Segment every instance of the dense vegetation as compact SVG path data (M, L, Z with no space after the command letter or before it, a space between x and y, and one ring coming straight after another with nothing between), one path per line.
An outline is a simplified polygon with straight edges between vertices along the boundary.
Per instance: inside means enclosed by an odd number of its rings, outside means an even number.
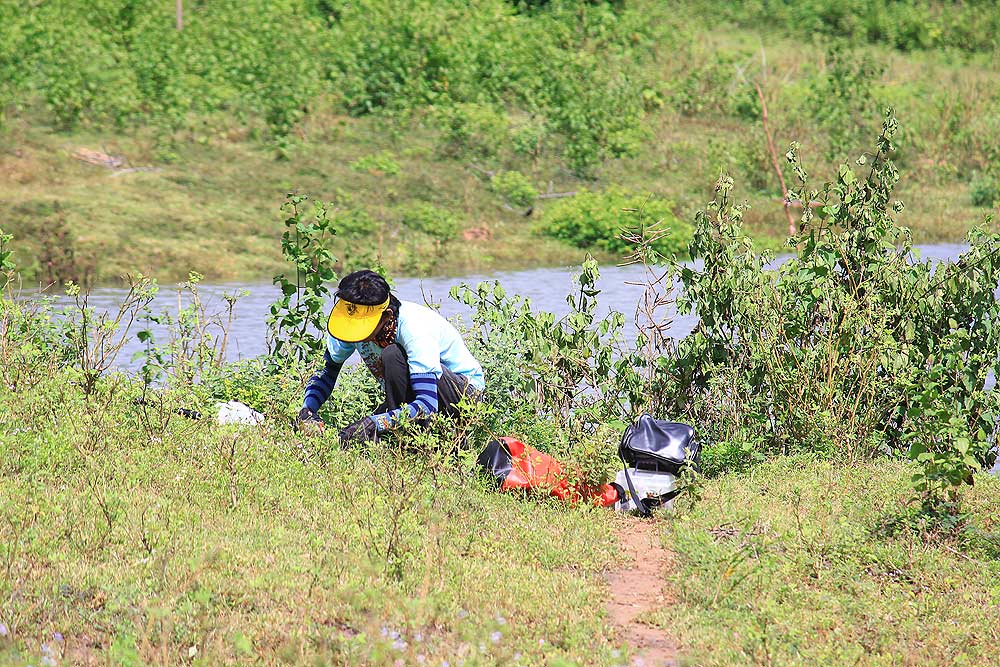
M190 267L212 278L259 277L278 268L276 207L288 191L308 191L337 202L342 261L361 264L378 254L395 271L421 273L572 260L584 244L607 260L620 256L604 215L590 220L591 203L565 195L587 191L608 203L654 195L672 206L672 219L687 220L710 196L705 187L723 167L749 185L746 223L764 247L783 241L782 194L761 123L764 100L779 156L793 138L803 143L803 160L836 163L859 153L886 103L900 108L906 132L896 139L909 177L901 186L911 204L905 216L918 241L958 240L981 210L998 204L1000 125L995 3L878 0L738 3L444 1L424 0L185 2L182 30L177 30L172 2L131 0L8 2L0 3L0 198L7 210L5 227L21 239L19 258L26 278L47 282L114 280L134 270L181 280ZM683 246L688 231L679 224L670 248Z
M75 284L75 304L57 317L46 301L19 301L10 235L0 234L4 295L0 303L0 508L4 570L0 571L0 660L11 663L238 663L244 660L384 664L463 660L468 664L621 664L624 653L601 612L602 571L615 563L614 515L591 508L500 496L471 474L479 447L495 433L514 434L570 463L573 481L588 484L609 478L619 429L642 411L695 423L704 446L701 476L686 474L678 511L662 534L677 554L670 597L649 621L678 635L685 654L698 662L813 663L849 654L862 664L959 660L973 665L995 662L996 565L1000 544L992 511L1000 485L981 471L995 461L999 401L986 376L1000 361L1000 235L983 226L969 233L969 249L956 261L933 266L914 256L896 199L895 118L888 113L875 149L812 191L794 146L786 158L797 180L793 193L817 204L802 216L793 259L774 267L745 236L730 176L719 177L714 201L697 214L687 253L700 262L678 263L659 253L661 227L638 206L621 240L648 277L637 311L638 339L624 336L625 313L598 316L597 261L584 261L564 318L536 310L495 283L456 287L451 295L474 308L463 332L490 378L483 402L466 406L462 420L436 419L430 431L405 427L365 451L341 450L333 435L306 437L291 428L311 364L319 359L334 256L336 203L289 197L282 246L289 270L275 278L284 296L271 308L271 354L235 363L224 362L226 313L206 313L192 274L176 312L150 312L155 281L135 279L117 314L96 312ZM368 373L358 366L346 372L321 415L339 426L370 412L380 396ZM265 425L244 429L212 423L216 402L234 398L265 413ZM128 335L145 343L136 377L114 371L115 355ZM673 304L700 316L696 330L679 342L667 337ZM170 338L157 341L144 323L167 323Z
M622 664L628 652L603 615L604 573L618 558L612 531L630 526L610 513L500 495L471 473L477 449L492 433L513 434L570 463L575 482L606 480L621 427L642 411L693 423L705 445L701 476L686 477L677 513L659 524L676 560L665 605L650 621L679 639L683 658L698 664L933 663L997 664L998 480L980 473L995 460L1000 399L986 384L1000 362L1000 236L982 214L1000 204L1000 82L995 1L829 0L747 2L362 0L186 1L182 30L170 2L143 0L0 2L0 204L0 404L0 664L399 664ZM558 319L491 283L458 286L451 295L473 309L463 332L488 371L488 395L458 422L439 419L430 431L407 429L364 452L340 450L333 436L305 437L290 427L320 349L330 281L345 269L381 264L391 273L425 273L577 259L591 250L569 295L570 313ZM197 295L201 279L273 276L283 295L270 310L270 355L226 363L226 327L240 292L226 297L228 312L208 313ZM649 283L635 313L599 314L598 259L642 263ZM372 410L379 395L368 374L346 371L322 417L340 426ZM88 306L86 282L118 279L132 272L119 312L103 314ZM239 400L266 414L266 425L245 429L214 424L217 401ZM961 259L935 266L920 260L912 242L966 239ZM69 284L70 308L18 298L18 286L36 281ZM134 272L183 281L177 311L151 312L157 281ZM116 354L129 336L144 343L135 377L116 371ZM693 334L678 342L667 337L673 307L701 318ZM793 243L785 246L784 196L807 208L792 210ZM759 249L780 246L793 257L777 267ZM167 326L167 339L153 337L152 322ZM640 337L624 336L633 317Z
M740 23L755 26L763 22L775 25L796 34L818 33L827 36L844 38L857 42L882 43L904 51L940 48L948 48L969 52L993 52L997 48L1000 17L995 0L964 0L960 2L929 2L925 0L809 0L802 2L791 0L753 0L746 2L727 4L721 11Z

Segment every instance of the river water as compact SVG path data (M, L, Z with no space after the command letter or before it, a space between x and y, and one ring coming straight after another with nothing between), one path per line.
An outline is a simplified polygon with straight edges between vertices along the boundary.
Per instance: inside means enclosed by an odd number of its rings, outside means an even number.
M498 281L509 295L519 295L530 299L533 308L561 315L570 310L565 297L574 291L574 278L580 269L572 267L548 268L470 275L461 277L403 278L395 281L394 293L402 300L439 304L441 312L447 317L468 319L470 308L448 297L451 287L464 283L474 286L481 281ZM232 360L257 356L267 352L267 317L271 303L279 297L279 290L268 282L200 284L198 288L207 314L225 312L224 294L246 290L248 294L237 301L234 320L229 330L227 357ZM601 315L613 309L626 314L626 336L635 337L636 328L632 317L644 288L633 283L644 281L644 269L640 266L601 266L598 284ZM968 246L955 244L918 245L919 258L937 261L957 258ZM97 288L91 291L90 305L99 311L116 309L126 291L120 288ZM168 286L163 286L151 307L154 312L169 311L175 316L178 308L178 292ZM118 358L119 366L133 371L140 364L131 357L142 348L134 334L140 327L136 326ZM669 331L672 337L681 338L688 334L697 323L696 317L673 313L674 317ZM168 336L164 327L152 326L157 341L164 342ZM70 304L65 296L56 298L56 307ZM1000 475L1000 460L991 472ZM186 305L189 300L182 294L181 304ZM996 382L990 377L990 387Z
M470 312L466 306L449 298L448 293L453 286L465 283L472 286L481 281L498 281L509 295L518 295L529 298L534 309L562 315L570 310L565 297L574 290L574 277L580 270L573 267L547 268L470 275L461 277L405 278L395 280L394 293L403 300L437 303L445 316L467 318ZM236 359L258 356L267 351L267 317L270 305L279 297L279 290L268 282L204 284L198 286L206 312L210 314L225 312L224 294L245 290L249 293L237 301L234 320L229 332L227 358ZM598 298L602 315L612 309L626 314L626 336L634 337L636 328L632 318L644 288L631 283L644 281L644 269L640 266L601 266L598 286L602 293ZM116 309L126 291L120 288L94 288L90 296L90 305L99 311ZM967 246L954 244L919 246L921 257L937 260L956 258ZM176 316L178 305L178 292L173 286L163 285L151 308L156 313L166 310ZM669 333L676 339L686 335L696 326L696 317L675 314ZM133 334L118 357L118 365L133 370L139 363L132 361L133 354L142 347ZM151 326L157 341L165 342L167 334L165 327ZM70 301L65 297L56 297L56 306L67 305ZM187 295L181 295L181 304L188 304Z

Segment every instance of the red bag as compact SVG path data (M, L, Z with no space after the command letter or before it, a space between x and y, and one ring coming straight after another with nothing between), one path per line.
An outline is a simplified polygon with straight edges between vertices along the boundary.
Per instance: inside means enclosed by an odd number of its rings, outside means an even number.
M589 501L599 506L612 506L623 495L617 485L611 484L592 486L571 483L563 465L552 457L514 438L503 437L490 443L477 459L477 463L498 480L502 491L523 490L540 490L560 499L572 502L583 500Z

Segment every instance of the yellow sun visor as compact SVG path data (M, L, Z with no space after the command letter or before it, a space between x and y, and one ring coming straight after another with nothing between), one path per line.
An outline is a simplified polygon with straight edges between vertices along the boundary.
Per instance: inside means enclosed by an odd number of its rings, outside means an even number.
M339 298L330 314L327 328L330 335L339 340L352 343L362 341L369 337L376 329L383 313L389 305L389 299L379 305L370 306L352 303Z

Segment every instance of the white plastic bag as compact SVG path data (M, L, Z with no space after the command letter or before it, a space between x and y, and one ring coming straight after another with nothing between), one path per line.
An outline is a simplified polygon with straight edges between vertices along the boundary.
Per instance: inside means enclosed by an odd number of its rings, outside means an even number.
M217 423L221 425L232 424L241 424L258 425L263 423L264 419L264 415L255 411L248 406L237 401L229 401L228 403L217 403L218 412Z

